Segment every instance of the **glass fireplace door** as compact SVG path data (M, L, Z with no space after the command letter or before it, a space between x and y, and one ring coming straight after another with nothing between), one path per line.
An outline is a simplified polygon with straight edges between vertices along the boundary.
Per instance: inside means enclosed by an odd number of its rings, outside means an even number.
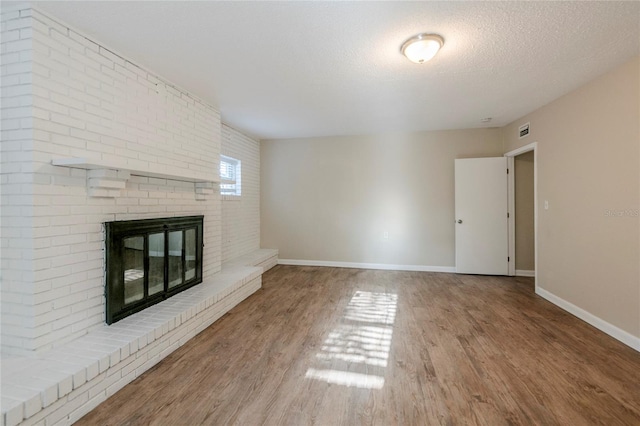
M144 237L140 236L125 238L123 242L124 248L124 303L129 304L143 299L145 295L144 286L145 277L144 264Z
M107 324L112 323L174 295L202 281L203 216L198 216L187 217L113 222L105 223L106 237L106 274Z
M169 242L168 246L169 254L169 288L172 288L182 284L184 281L183 272L184 268L183 251L183 241L184 231L175 231L169 233Z
M149 278L149 295L153 295L164 291L165 273L165 242L164 233L156 233L152 234L149 234L148 238Z

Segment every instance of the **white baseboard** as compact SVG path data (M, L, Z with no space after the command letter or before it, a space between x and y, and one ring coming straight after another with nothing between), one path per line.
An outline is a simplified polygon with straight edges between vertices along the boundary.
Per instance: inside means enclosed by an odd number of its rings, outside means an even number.
M533 270L520 270L516 269L515 272L515 276L524 277L535 277L535 271Z
M632 348L640 352L640 337L635 336L617 327L598 317L575 305L539 287L536 287L536 294L586 322L607 334Z
M435 266L413 265L380 264L376 263L359 263L349 262L327 261L306 260L292 259L278 259L278 264L285 265L312 266L337 267L342 268L372 269L383 270L413 271L455 273L455 267Z

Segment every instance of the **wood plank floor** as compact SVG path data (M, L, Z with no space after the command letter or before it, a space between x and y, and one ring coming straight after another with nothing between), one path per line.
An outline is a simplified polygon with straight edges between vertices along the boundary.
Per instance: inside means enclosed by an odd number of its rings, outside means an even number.
M199 335L81 419L79 425L362 425L435 425L439 424L526 425L640 425L640 354L535 295L531 278L488 277L448 274L286 266L278 266L263 275L263 288Z

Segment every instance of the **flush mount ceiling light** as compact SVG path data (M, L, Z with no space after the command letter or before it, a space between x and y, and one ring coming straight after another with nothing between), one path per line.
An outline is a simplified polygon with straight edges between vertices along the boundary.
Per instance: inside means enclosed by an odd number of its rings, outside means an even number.
M421 64L428 61L434 57L444 43L444 39L440 36L436 34L426 34L419 34L407 40L401 47L401 52L412 62Z

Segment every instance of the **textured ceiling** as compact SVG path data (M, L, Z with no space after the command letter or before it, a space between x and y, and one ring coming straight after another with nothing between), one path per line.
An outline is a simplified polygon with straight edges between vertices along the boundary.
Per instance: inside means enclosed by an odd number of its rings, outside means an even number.
M640 53L640 2L394 2L33 2L36 6L216 106L221 112L224 123L263 139L502 126L564 94ZM433 32L444 36L445 46L431 62L421 65L411 63L398 52L404 40L420 32ZM480 123L483 117L493 117L491 123Z

